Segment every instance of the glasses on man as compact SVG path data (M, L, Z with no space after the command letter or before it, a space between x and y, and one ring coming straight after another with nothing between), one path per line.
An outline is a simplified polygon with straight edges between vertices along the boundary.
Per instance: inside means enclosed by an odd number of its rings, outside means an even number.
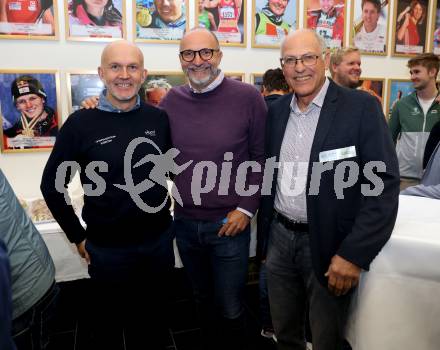
M320 56L321 55L311 54L306 54L299 57L291 56L287 56L283 58L280 58L280 62L282 66L295 67L298 61L301 61L304 66L312 66L316 64L317 60Z
M205 61L206 61L210 60L213 56L215 51L216 52L220 50L218 49L214 49L204 48L196 51L192 50L184 50L180 52L180 55L183 60L187 62L192 62L195 58L197 53L201 59Z

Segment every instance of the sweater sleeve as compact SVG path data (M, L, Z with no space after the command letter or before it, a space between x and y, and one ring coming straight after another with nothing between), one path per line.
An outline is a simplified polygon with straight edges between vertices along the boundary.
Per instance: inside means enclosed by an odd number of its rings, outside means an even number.
M402 195L416 196L436 199L440 199L440 184L436 185L426 186L422 184L414 186L412 186L407 188L400 193Z
M251 112L248 138L249 158L250 161L254 161L259 163L261 168L259 172L254 171L251 169L248 173L247 180L248 186L257 185L259 190L251 196L243 196L240 201L238 207L247 211L253 214L255 214L258 208L260 199L264 167L264 149L265 127L267 112L267 108L263 98L258 93L253 96L253 100L248 102L251 107Z
M43 172L42 182L40 188L48 207L70 241L77 244L84 240L86 236L85 231L74 211L67 193L67 186L77 170L71 167L65 167L66 162L76 162L79 158L80 132L75 128L73 120L75 116L71 116L62 127L58 136L51 154Z

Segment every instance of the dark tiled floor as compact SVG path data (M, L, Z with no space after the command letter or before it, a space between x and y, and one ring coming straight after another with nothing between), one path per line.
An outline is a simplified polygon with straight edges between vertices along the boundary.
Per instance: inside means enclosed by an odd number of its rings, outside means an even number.
M88 348L84 340L84 326L85 322L84 307L84 302L87 298L89 283L88 279L79 281L59 283L61 290L57 313L54 324L54 333L49 350L84 350ZM169 326L169 350L200 350L200 332L197 322L194 303L191 296L191 291L183 269L176 269L173 280L175 284ZM258 319L258 285L254 283L247 286L246 293L246 307L251 348L257 350L275 350L275 343L271 340L261 337Z

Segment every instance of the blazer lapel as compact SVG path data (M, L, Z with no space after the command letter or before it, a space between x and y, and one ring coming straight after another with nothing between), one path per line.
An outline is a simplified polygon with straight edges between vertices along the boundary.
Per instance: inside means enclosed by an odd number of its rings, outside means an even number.
M330 84L321 110L312 146L310 158L310 164L314 161L318 159L318 156L321 149L324 141L333 123L337 106L337 97L339 88L334 82L330 80Z
M275 122L273 134L274 136L273 150L274 152L273 154L277 156L279 161L279 157L282 143L284 137L285 131L290 114L290 108L291 98L287 98L284 102L280 108L278 112L278 120L276 124ZM288 95L292 97L294 95L290 94Z

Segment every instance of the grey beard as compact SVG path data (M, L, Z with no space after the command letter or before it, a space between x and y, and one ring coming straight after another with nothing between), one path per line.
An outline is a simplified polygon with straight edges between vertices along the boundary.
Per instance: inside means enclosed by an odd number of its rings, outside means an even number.
M210 74L205 78L203 79L195 79L191 77L189 73L191 69L187 68L185 71L185 73L189 80L191 84L198 88L202 89L209 85L209 83L217 77L220 72L220 69L216 68L215 68L211 66L209 69Z

